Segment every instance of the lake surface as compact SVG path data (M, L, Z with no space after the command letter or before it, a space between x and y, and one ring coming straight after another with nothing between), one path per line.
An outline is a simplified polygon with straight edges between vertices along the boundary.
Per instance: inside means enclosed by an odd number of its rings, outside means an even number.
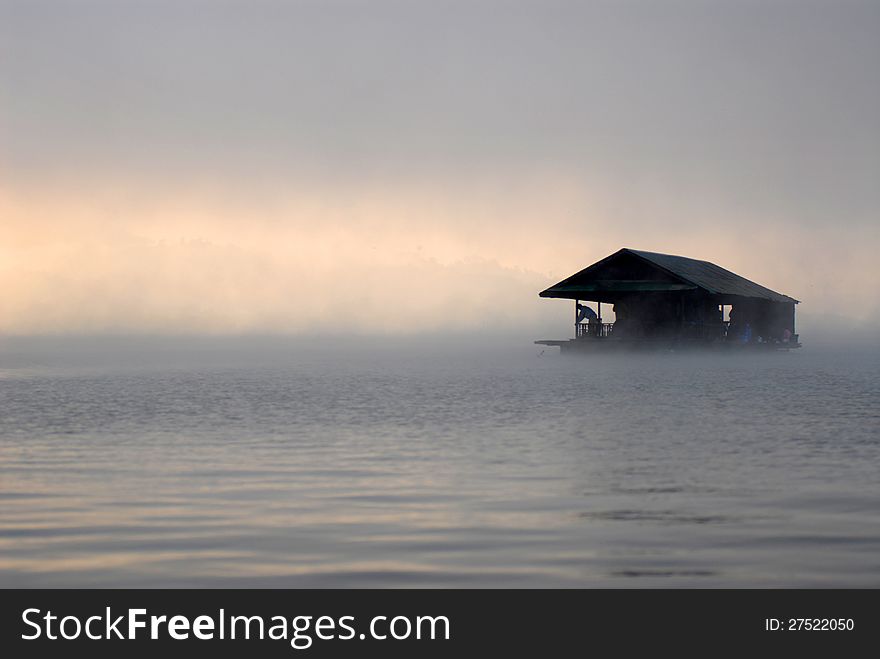
M317 341L194 339L146 343L102 340L0 342L0 581L4 587L92 586L413 587L539 587L880 586L880 357L876 354L811 349L763 356L658 354L638 356L572 357L523 342L361 341L338 346Z

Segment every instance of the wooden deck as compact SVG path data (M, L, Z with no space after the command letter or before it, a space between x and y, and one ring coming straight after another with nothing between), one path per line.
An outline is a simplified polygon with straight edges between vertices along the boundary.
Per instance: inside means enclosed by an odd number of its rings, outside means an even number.
M558 347L563 351L602 352L621 350L675 350L696 348L731 351L749 350L772 351L786 351L802 347L796 335L792 335L790 341L774 340L760 341L757 336L752 340L744 341L739 333L735 335L729 322L698 323L692 322L661 325L648 329L628 325L615 329L616 323L591 322L575 323L575 338L562 340L537 340L535 344Z
M787 342L766 342L710 341L677 337L649 338L622 338L583 336L578 338L561 340L536 340L534 344L561 348L561 352L600 353L623 351L663 350L667 351L692 350L705 350L731 352L748 351L768 352L785 351L799 348L803 345L796 340Z

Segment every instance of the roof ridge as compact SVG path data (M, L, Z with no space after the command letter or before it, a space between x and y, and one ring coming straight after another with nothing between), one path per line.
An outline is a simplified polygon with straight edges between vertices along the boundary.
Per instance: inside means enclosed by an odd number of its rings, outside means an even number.
M645 250L640 250L632 248L624 248L626 251L638 254L649 254L673 258L684 259L704 263L708 263L717 267L723 267L719 266L713 262L703 259L698 259L686 256L674 254L670 254L663 252L656 252Z

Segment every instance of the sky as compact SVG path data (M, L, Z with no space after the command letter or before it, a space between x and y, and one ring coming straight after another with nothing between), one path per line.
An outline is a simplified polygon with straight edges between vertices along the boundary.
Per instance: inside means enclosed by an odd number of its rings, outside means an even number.
M89 333L357 333L494 332L502 328L567 335L571 304L536 297L548 286L623 246L707 259L802 301L799 327L880 327L880 3L846 1L630 1L208 0L0 0L0 334Z

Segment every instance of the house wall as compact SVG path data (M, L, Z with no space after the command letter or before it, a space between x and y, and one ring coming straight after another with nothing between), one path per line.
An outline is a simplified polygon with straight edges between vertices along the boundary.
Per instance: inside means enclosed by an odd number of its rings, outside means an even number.
M752 332L753 339L760 337L765 340L778 340L782 338L784 330L788 330L795 334L795 316L794 303L760 300L744 299L733 304L731 319L731 331L738 336L744 329L747 322Z

